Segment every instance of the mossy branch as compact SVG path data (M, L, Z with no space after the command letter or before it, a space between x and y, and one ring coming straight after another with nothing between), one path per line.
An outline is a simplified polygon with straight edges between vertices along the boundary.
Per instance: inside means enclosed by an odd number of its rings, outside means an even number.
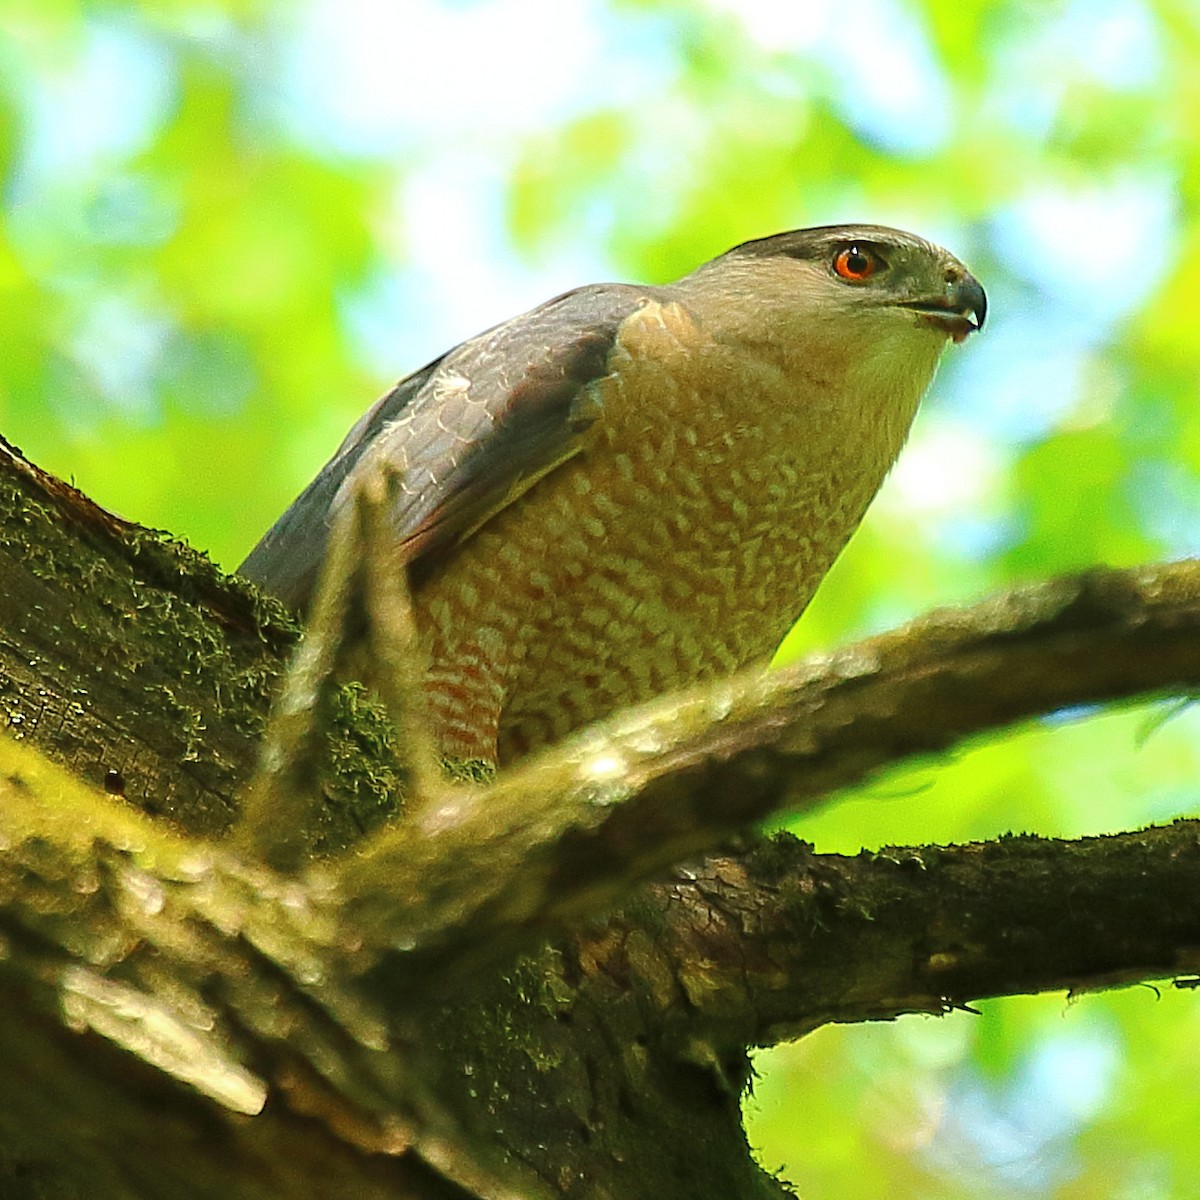
M747 673L625 712L504 774L488 790L454 789L415 819L369 839L342 868L341 881L358 926L377 946L495 944L502 932L574 919L615 904L632 884L707 850L772 812L798 810L907 756L936 752L971 734L1066 707L1200 688L1200 560L1125 571L1099 570L1005 593L971 607L936 612L901 629L770 674Z
M671 975L679 984L662 1013L662 1023L686 1027L690 1036L729 1050L796 1038L824 1024L894 1018L911 1012L941 1014L993 996L1065 991L1075 994L1150 980L1183 977L1182 986L1194 986L1200 968L1200 820L1179 820L1168 826L1072 841L1017 834L971 845L889 847L852 856L814 853L812 846L783 834L743 854L708 857L672 881L649 888L634 920L613 919L589 944L607 976ZM654 928L654 972L646 970L647 954L627 955L625 938L643 936ZM645 905L650 904L657 920L647 923Z
M836 859L784 844L670 871L780 808L799 808L906 755L932 753L967 735L1063 707L1200 687L1200 563L1089 573L931 616L893 633L771 675L746 675L617 716L482 787L444 787L415 813L337 853L396 807L389 736L359 689L343 689L334 736L339 769L312 789L322 861L291 877L180 832L220 835L235 817L237 788L249 778L269 699L296 634L285 615L181 545L120 522L0 446L0 698L12 732L68 766L69 775L11 740L0 748L0 1093L0 1172L18 1169L48 1197L354 1195L435 1198L591 1195L603 1176L621 1196L778 1197L780 1189L753 1168L736 1118L743 1048L829 1020L867 1019L1004 991L1090 985L1194 969L1195 915L1186 898L1196 841L1190 827L1077 845L1027 842ZM1074 948L1028 942L1021 962L999 951L1036 909L1082 896L1100 914L1104 896L1128 910L1127 934L1104 950L1104 928L1083 911ZM947 913L967 893L996 923L951 922Z

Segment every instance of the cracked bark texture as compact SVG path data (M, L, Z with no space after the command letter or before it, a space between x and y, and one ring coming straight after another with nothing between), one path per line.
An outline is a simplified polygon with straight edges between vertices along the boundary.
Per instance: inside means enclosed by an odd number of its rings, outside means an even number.
M739 829L781 807L803 805L905 754L932 752L967 734L1060 706L1196 688L1200 675L1200 565L1189 563L1064 579L925 621L769 678L744 677L618 717L483 788L450 785L409 821L398 817L390 730L361 687L338 689L325 716L332 733L311 819L322 859L296 878L245 861L215 838L229 827L296 629L285 615L178 543L122 523L7 450L0 455L0 701L12 735L0 751L0 1196L772 1197L785 1191L752 1164L738 1118L748 1050L823 1024L954 1008L980 996L1193 974L1200 958L1196 825L1069 843L1023 838L956 848L914 847L844 859L785 838L728 849Z

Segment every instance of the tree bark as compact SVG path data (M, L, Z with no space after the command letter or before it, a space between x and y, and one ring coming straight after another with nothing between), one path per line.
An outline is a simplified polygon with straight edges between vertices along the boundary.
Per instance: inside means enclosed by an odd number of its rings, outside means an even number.
M729 837L779 807L803 805L903 755L934 751L969 733L1063 706L1195 688L1200 680L1200 563L1086 574L949 613L768 677L744 676L616 718L483 786L449 785L404 820L392 736L378 706L355 685L336 692L327 757L310 799L320 859L295 876L247 860L218 839L232 824L296 630L287 615L180 544L119 521L7 449L0 453L0 696L12 736L0 749L0 1196L666 1197L773 1197L785 1191L752 1163L738 1117L748 1048L837 1022L962 1006L980 996L1194 973L1200 939L1195 825L1072 843L1019 838L960 848L917 847L843 859L783 838L728 852Z

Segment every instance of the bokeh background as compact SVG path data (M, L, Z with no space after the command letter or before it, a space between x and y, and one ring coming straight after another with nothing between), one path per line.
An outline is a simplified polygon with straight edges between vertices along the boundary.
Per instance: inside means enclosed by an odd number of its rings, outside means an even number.
M1200 552L1200 7L1197 0L136 0L0 0L0 433L121 515L182 535L231 570L383 388L462 338L575 284L608 277L663 281L738 241L799 225L860 219L909 226L957 251L986 283L993 308L985 334L950 354L899 467L783 654L834 645L937 606L1095 563L1125 565ZM1200 1003L1194 994L1140 987L1115 994L1014 999L981 1004L982 1013L826 1031L760 1056L748 1123L762 1161L808 1197L1158 1199L1200 1195ZM1063 714L881 778L794 824L823 850L988 837L1013 829L1069 836L1113 830L1196 811L1200 723L1195 709L1150 705L1119 711Z

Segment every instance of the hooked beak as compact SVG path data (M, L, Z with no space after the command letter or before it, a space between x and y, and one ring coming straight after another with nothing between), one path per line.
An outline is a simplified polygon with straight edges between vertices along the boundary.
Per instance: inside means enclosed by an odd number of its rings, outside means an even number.
M903 306L921 315L924 320L952 337L957 344L972 333L982 329L986 318L987 302L984 289L972 275L964 270L948 272L946 287L941 295L926 299L904 302Z

